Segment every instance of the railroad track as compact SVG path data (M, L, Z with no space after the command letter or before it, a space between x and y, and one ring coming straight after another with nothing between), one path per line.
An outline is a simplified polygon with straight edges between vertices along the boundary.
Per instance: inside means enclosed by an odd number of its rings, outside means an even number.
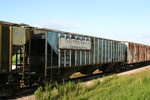
M64 80L67 82L68 81L81 82L87 81L97 78L102 78L104 76L108 76L109 75L122 73L127 71L132 70L146 66L147 65L137 65L139 66L135 65L132 65L132 66L122 69L118 72L109 72L105 73L101 72L100 73L90 74L83 76L72 78Z
M102 73L102 72L94 74L87 75L74 78L66 79L63 81L67 82L72 81L77 83L78 82L83 82L93 80L91 79L102 78L103 76L107 76L113 74L117 74L131 70L137 69L143 67L147 65L142 65L138 66L136 65L131 67L130 67L126 69L121 69L120 72L114 73ZM31 95L37 90L38 86L39 85L34 85L36 86L26 87L22 88L12 96L8 97L2 97L5 99L12 99L21 98L22 97Z
M12 94L11 96L1 97L0 98L2 98L2 100L7 100L7 99L17 99L17 98L20 98L26 96L32 95L38 89L38 85L35 85L30 87L24 87L19 89L21 89ZM0 100L1 100L1 99Z

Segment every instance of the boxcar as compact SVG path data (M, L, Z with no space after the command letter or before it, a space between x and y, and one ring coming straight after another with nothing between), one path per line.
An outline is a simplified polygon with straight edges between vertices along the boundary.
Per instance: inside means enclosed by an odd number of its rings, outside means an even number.
M128 42L123 42L126 44L127 48L127 59L126 63L129 64L134 64L139 63L146 62L150 61L150 46L136 43Z

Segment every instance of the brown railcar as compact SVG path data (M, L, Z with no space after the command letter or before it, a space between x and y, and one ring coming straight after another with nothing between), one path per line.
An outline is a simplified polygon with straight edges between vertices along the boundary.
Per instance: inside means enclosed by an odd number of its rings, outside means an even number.
M142 44L135 43L131 42L123 42L126 44L127 48L127 62L125 63L130 64L139 63L146 62L150 61L150 46Z

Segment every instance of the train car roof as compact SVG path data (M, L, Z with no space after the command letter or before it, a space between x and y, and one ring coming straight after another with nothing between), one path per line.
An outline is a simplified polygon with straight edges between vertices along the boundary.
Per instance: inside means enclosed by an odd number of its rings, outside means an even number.
M4 21L0 21L0 24L14 26L23 27L28 28L32 28L38 30L48 31L53 32L67 34L74 35L84 37L97 38L101 39L106 40L112 41L121 42L121 41L110 39L104 38L93 36L81 34L78 33L68 32L57 30L45 28L41 28L28 25L29 24L20 23L20 24L9 22Z
M34 27L27 24L21 23L20 24L9 22L4 21L0 21L0 24L7 25L15 26L29 28L33 28L33 29L47 31L59 33L68 34L79 36L85 37L96 38L106 40L119 42L126 43L133 43L135 42L121 41L110 39L103 38L94 36L86 35L77 33L69 32L68 32L57 30L45 28ZM137 44L141 45L150 46L148 45L138 43L134 43Z

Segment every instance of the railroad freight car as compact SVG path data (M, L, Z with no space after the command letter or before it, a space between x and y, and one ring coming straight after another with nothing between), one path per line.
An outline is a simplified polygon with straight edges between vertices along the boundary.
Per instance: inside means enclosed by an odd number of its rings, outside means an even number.
M136 64L148 62L150 61L150 46L136 43L128 42L124 42L122 43L126 43L125 44L127 47L127 52L126 56L127 54L127 59L126 64Z
M10 92L19 88L23 85L30 86L34 83L41 85L45 84L46 82L57 81L57 82L63 79L67 78L71 75L76 72L80 72L83 74L92 74L95 70L99 69L101 71L106 72L110 72L118 70L124 67L136 64L142 64L150 61L150 46L129 42L118 41L90 36L67 32L60 31L49 29L32 27L28 25L24 24L18 24L0 21L0 97L10 93Z
M118 41L101 38L94 37L85 35L76 34L65 32L47 29L34 29L32 33L34 34L34 38L31 38L31 69L36 70L35 72L46 77L50 77L53 78L57 77L57 81L59 76L60 79L67 78L72 74L76 72L80 72L84 74L90 74L96 70L97 69L99 69L106 72L109 71L115 67L113 66L116 66L125 63L125 51L126 46L125 44Z
M17 70L12 70L12 57L17 54L18 51L20 50L20 57L19 55L20 59L22 55L21 51L22 52L21 48L25 45L28 40L27 35L27 30L24 28L23 28L17 24L5 22L1 22L0 20L0 96L3 96L8 94L12 91L18 87L20 87L20 81L22 76L19 75L19 73L23 72L23 65L20 65L20 68L17 73ZM20 63L23 64L23 62Z

